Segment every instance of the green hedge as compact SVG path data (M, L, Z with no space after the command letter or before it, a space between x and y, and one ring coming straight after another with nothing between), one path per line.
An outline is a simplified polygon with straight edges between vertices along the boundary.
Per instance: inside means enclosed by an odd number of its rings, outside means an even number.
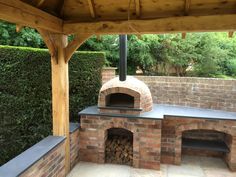
M39 49L16 47L0 46L0 165L12 158L51 133L52 127L51 104L51 79L50 56L47 50ZM70 86L70 120L74 121L78 120L78 111L89 105L96 104L97 97L101 82L101 69L104 64L105 58L104 53L99 52L77 52L71 59L69 64Z

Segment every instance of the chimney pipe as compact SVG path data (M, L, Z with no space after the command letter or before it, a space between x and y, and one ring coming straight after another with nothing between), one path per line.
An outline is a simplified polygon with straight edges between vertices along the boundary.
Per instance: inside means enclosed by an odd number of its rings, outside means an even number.
M124 81L126 80L127 70L127 35L119 35L119 45L120 53L119 68L119 79L120 81Z

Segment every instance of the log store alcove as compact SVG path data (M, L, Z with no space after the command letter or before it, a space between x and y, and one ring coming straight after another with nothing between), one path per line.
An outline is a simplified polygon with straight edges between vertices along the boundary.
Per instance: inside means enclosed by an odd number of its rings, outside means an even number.
M133 156L133 134L131 131L121 128L109 128L106 133L105 150L105 162L108 163L113 163L117 164L128 165L132 166Z

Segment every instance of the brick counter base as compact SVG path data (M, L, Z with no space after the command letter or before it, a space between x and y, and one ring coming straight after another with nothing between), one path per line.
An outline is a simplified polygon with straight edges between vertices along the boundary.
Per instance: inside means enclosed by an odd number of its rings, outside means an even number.
M63 142L60 144L46 155L37 162L23 173L23 174L20 175L20 177L49 177L51 176L64 177L66 173L65 170L65 142Z
M216 139L222 138L219 132L223 133L225 135L223 140L226 143L230 150L230 152L225 154L221 154L232 171L236 171L236 122L228 120L210 120L206 119L184 118L174 117L170 116L166 116L162 122L162 127L161 150L161 162L163 163L181 165L182 147L182 135L195 137L198 134L190 134L186 135L184 132L191 130L201 130L204 139L204 134ZM198 155L203 155L216 156L220 156L220 154L215 154L210 151L207 155L207 151L198 151L192 152L194 151L188 149L184 151L185 154L189 154L194 153ZM215 133L211 132L208 130L214 130Z
M79 150L78 152L79 146L79 129L74 130L76 131L70 132L70 168L73 169L73 168L76 164L78 162L79 156Z
M122 128L128 130L133 133L133 166L139 168L144 168L160 170L160 156L161 134L161 120L142 119L128 118L103 117L97 116L87 116L83 115L81 118L81 128L79 136L80 141L79 146L79 153L81 161L86 161L98 163L105 163L105 143L107 136L107 130L111 128Z

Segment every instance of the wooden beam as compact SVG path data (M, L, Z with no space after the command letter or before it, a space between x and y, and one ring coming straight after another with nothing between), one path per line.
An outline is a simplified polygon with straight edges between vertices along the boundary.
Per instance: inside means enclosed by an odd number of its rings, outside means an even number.
M219 31L236 31L236 14L231 14L229 15L222 15L200 16L188 16L174 17L145 20L137 20L111 21L89 22L82 22L78 23L68 22L65 21L63 27L63 32L66 34L72 34L76 33L81 34L134 34L143 33L156 34L167 33L190 32L196 32Z
M142 40L142 35L141 34L137 34L135 35L139 38L138 39Z
M96 35L97 41L101 41L101 37L102 39L101 35Z
M16 25L16 31L17 33L21 31L24 27L23 25L17 24Z
M45 1L46 0L38 0L36 4L36 7L40 7Z
M95 7L94 9L94 4L93 0L88 0L88 3L91 17L94 18L96 18Z
M67 36L60 34L56 33L52 33L46 30L38 29L38 30L45 42L49 49L51 56L51 63L52 85L52 105L53 127L53 136L66 136L65 155L65 165L66 173L70 172L70 147L69 124L69 83L68 64L65 60L65 49L67 45Z
M23 25L24 26L29 26L29 27L45 29L49 31L60 33L62 32L62 27L63 21L60 19L41 10L18 0L0 0L0 19L10 22Z
M234 33L234 31L229 31L228 33L228 37L231 38L233 37Z
M60 8L60 17L63 17L64 15L64 8L65 0L63 0Z
M69 44L67 48L66 46L65 53L65 62L67 63L70 59L75 51L92 35L90 34L85 34L83 35L75 35L75 37Z
M190 8L191 2L191 0L185 0L184 14L185 15L189 15Z
M51 58L57 59L57 48L54 42L53 35L53 34L46 30L38 28L37 30L40 34L44 41L46 45L47 46L51 56Z
M137 18L140 18L141 14L140 1L141 0L135 0L135 4L136 14Z

